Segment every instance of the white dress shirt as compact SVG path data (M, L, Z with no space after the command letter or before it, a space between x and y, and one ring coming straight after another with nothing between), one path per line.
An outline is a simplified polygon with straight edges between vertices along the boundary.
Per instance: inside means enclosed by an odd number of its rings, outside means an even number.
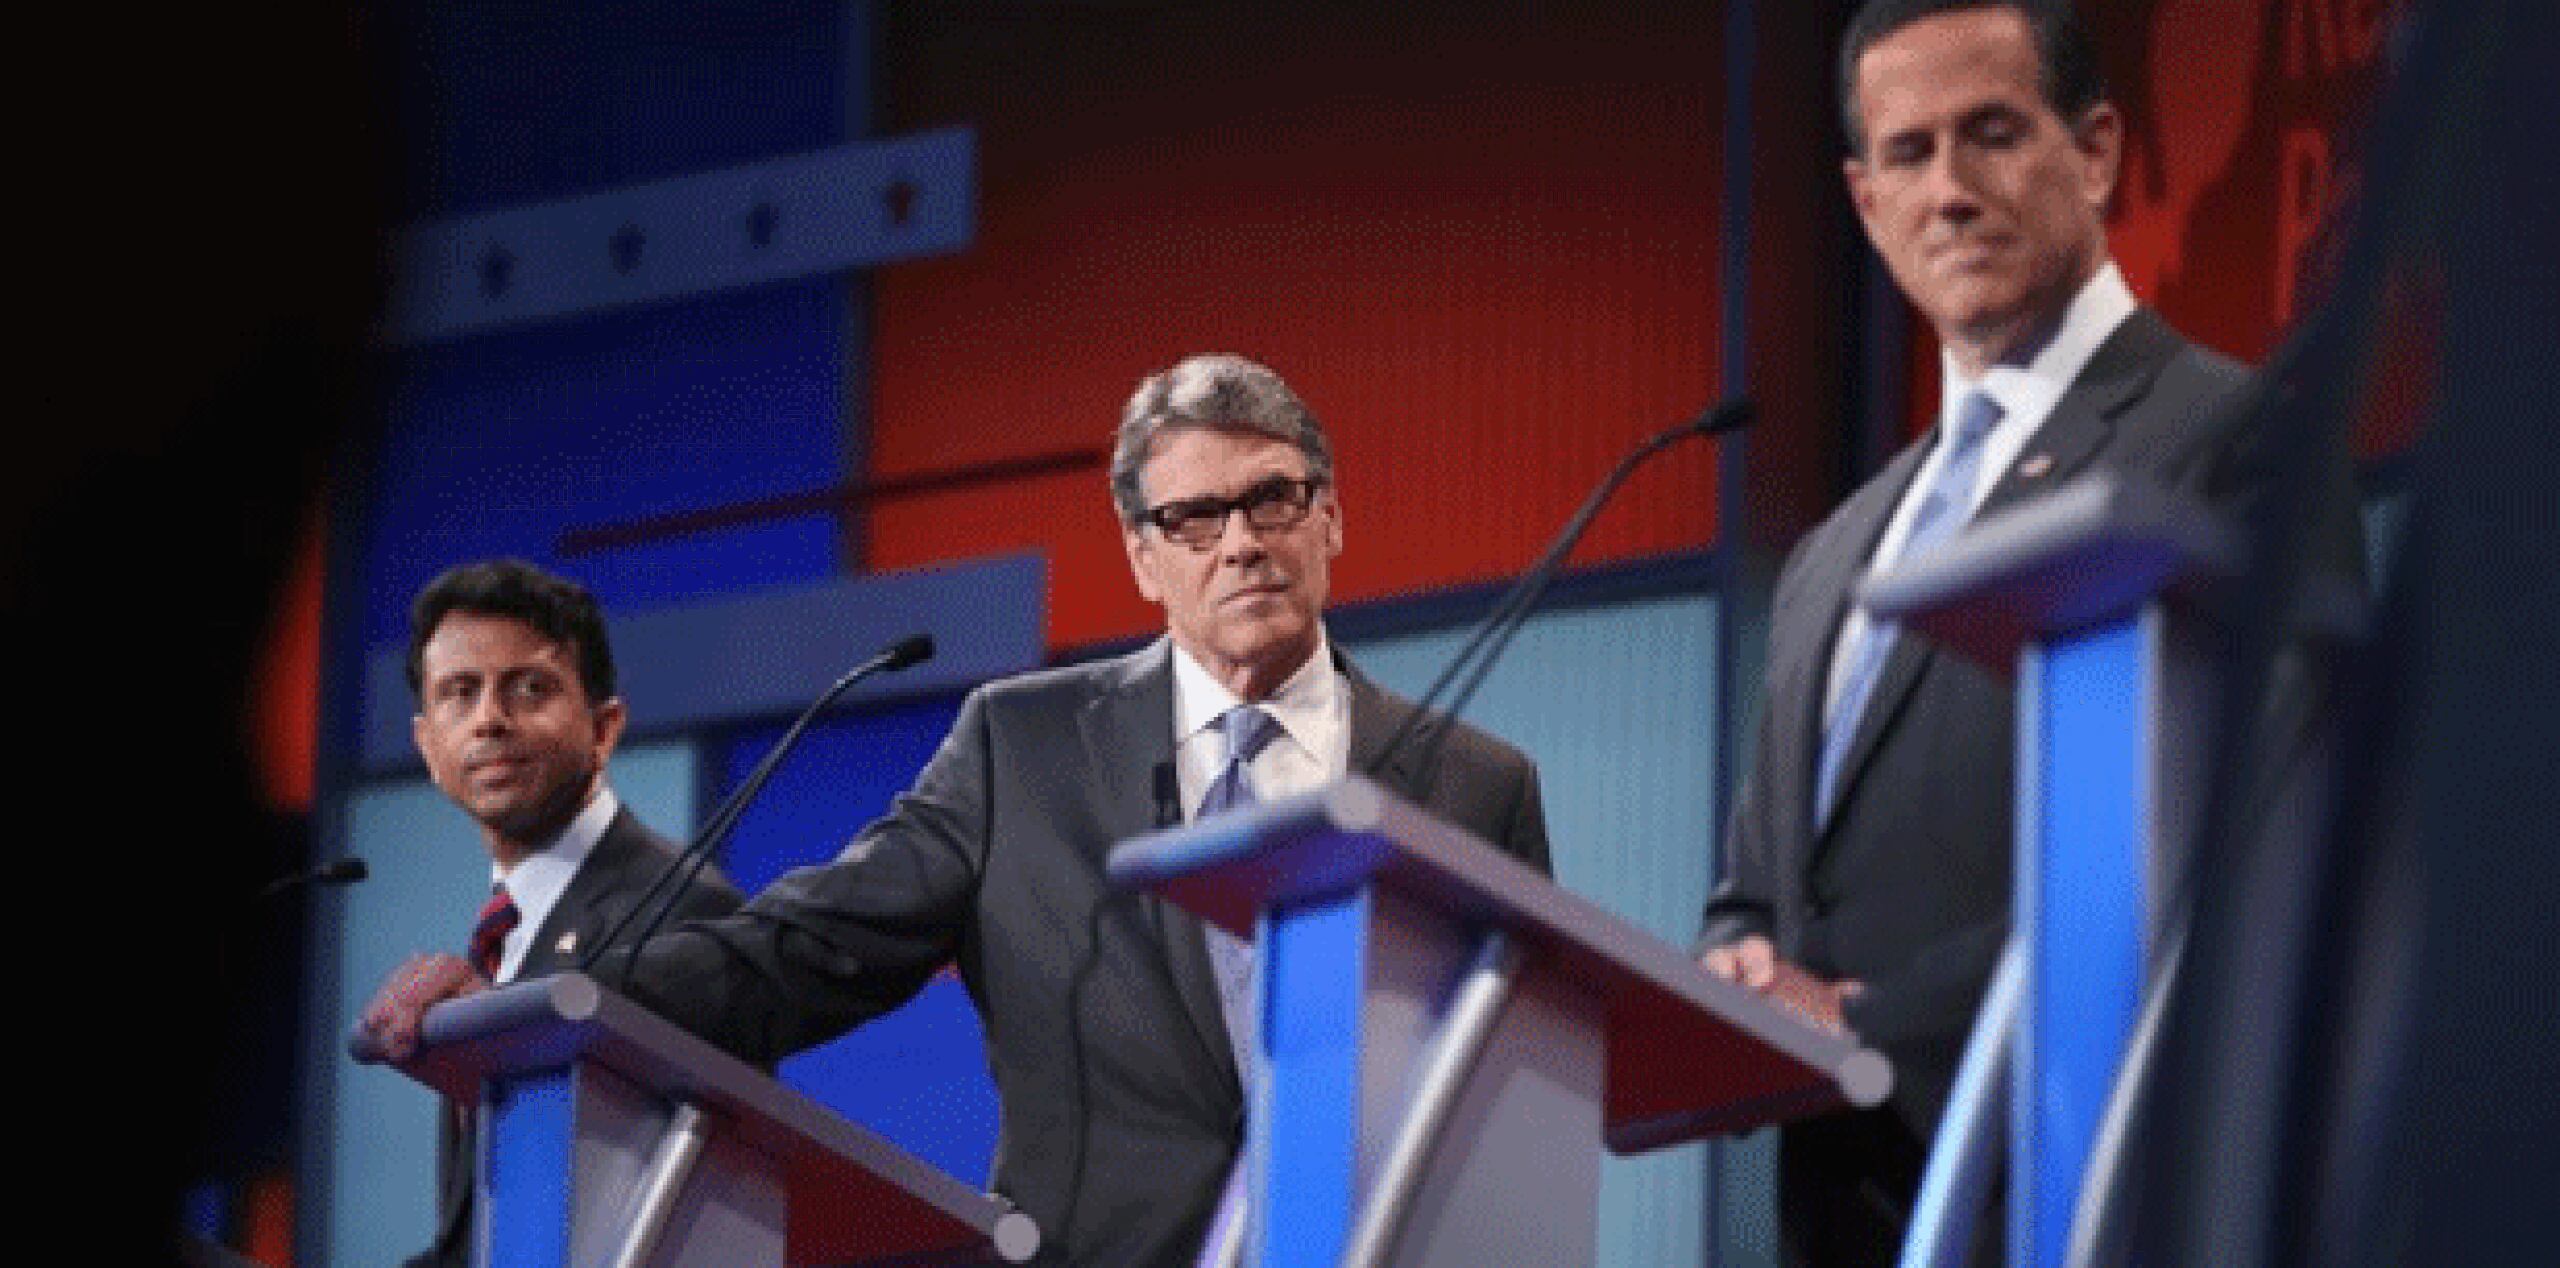
M1249 764L1248 773L1257 801L1315 789L1344 776L1348 762L1348 694L1331 656L1322 628L1314 654L1268 698L1258 703L1279 724L1281 733L1269 741ZM1220 716L1243 702L1185 650L1174 646L1174 719L1178 786L1186 821L1193 819L1227 758L1225 738L1215 725Z
M504 939L502 958L495 981L502 984L515 980L530 950L535 937L621 807L610 787L602 787L552 843L527 855L511 869L492 864L493 883L505 886L520 914L520 920Z
M1966 397L1978 389L2002 406L2001 416L1986 436L1974 486L1966 504L1968 519L2004 474L2020 459L2049 415L2101 345L2138 307L2117 266L2111 260L2090 278L2066 309L2062 322L2022 366L2005 362L1991 367L1978 379L1966 379L1942 347L1942 393L1935 441L1890 518L1866 567L1869 574L1884 572L1898 562L1922 501L1947 459L1956 419ZM1824 702L1825 719L1836 708L1849 671L1849 655L1871 622L1862 608L1852 603L1832 647Z

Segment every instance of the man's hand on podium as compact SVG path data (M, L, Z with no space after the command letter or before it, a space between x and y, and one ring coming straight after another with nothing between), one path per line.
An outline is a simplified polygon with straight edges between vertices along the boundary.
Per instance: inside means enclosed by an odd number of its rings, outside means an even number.
M492 984L461 957L446 952L414 955L383 984L360 1018L360 1028L380 1044L387 1060L395 1063L406 1060L416 1052L423 1015L432 1005L487 989Z
M1819 1027L1838 1034L1848 1034L1843 1005L1863 989L1857 980L1836 980L1820 977L1775 954L1773 945L1761 935L1749 935L1733 943L1709 949L1700 956L1701 967L1716 977L1739 984L1796 1012Z

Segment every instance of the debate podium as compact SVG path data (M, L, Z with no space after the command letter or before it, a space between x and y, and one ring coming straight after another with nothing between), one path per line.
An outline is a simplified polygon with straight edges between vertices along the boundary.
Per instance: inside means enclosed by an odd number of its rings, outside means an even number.
M399 1070L480 1116L474 1263L508 1265L701 1265L1020 1263L1035 1255L1041 1236L1028 1216L956 1179L581 974L569 973L505 986L438 1005L425 1014L420 1051ZM357 1060L380 1060L360 1032L349 1044Z
M1919 1192L1902 1262L1916 1266L1969 1263L1984 1218L2002 1219L2008 1262L2040 1266L2078 1261L2127 1136L2124 1070L2138 1068L2158 1026L2155 974L2174 962L2168 924L2217 758L2216 715L2232 634L2216 616L2243 561L2235 535L2208 507L2186 494L2125 473L2097 473L1973 525L1932 552L1863 582L1857 599L1870 611L2015 680L2017 709L2015 858L2011 937L1977 1016ZM2321 641L2348 638L2361 618L2352 588L2314 580L2282 615L2287 631ZM2006 1211L1985 1209L2005 1187Z
M1881 1056L1700 970L1687 949L1661 941L1572 894L1469 834L1359 777L1124 842L1108 859L1113 884L1156 891L1227 931L1259 940L1259 1064L1247 1121L1261 1264L1587 1264L1593 1252L1600 1148L1631 1153L1887 1097L1892 1072Z

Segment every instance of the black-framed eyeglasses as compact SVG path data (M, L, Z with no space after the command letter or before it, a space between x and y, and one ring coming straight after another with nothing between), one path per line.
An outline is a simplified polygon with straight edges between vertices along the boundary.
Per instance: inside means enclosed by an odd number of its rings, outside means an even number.
M1167 538L1196 550L1209 549L1222 537L1230 514L1242 510L1247 524L1256 531L1278 531L1294 527L1307 517L1317 491L1325 485L1323 477L1275 477L1258 482L1232 498L1210 496L1169 501L1140 512L1139 521L1152 525Z

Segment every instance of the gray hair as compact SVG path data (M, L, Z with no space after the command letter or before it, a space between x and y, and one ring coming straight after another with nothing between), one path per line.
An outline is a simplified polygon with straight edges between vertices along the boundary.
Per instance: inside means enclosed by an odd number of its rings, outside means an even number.
M1308 475L1331 484L1333 468L1329 444L1321 424L1290 387L1272 369L1231 354L1198 354L1142 381L1125 405L1116 436L1109 475L1113 497L1123 522L1135 525L1146 508L1140 472L1160 436L1170 430L1205 428L1252 432L1290 443L1307 456Z

